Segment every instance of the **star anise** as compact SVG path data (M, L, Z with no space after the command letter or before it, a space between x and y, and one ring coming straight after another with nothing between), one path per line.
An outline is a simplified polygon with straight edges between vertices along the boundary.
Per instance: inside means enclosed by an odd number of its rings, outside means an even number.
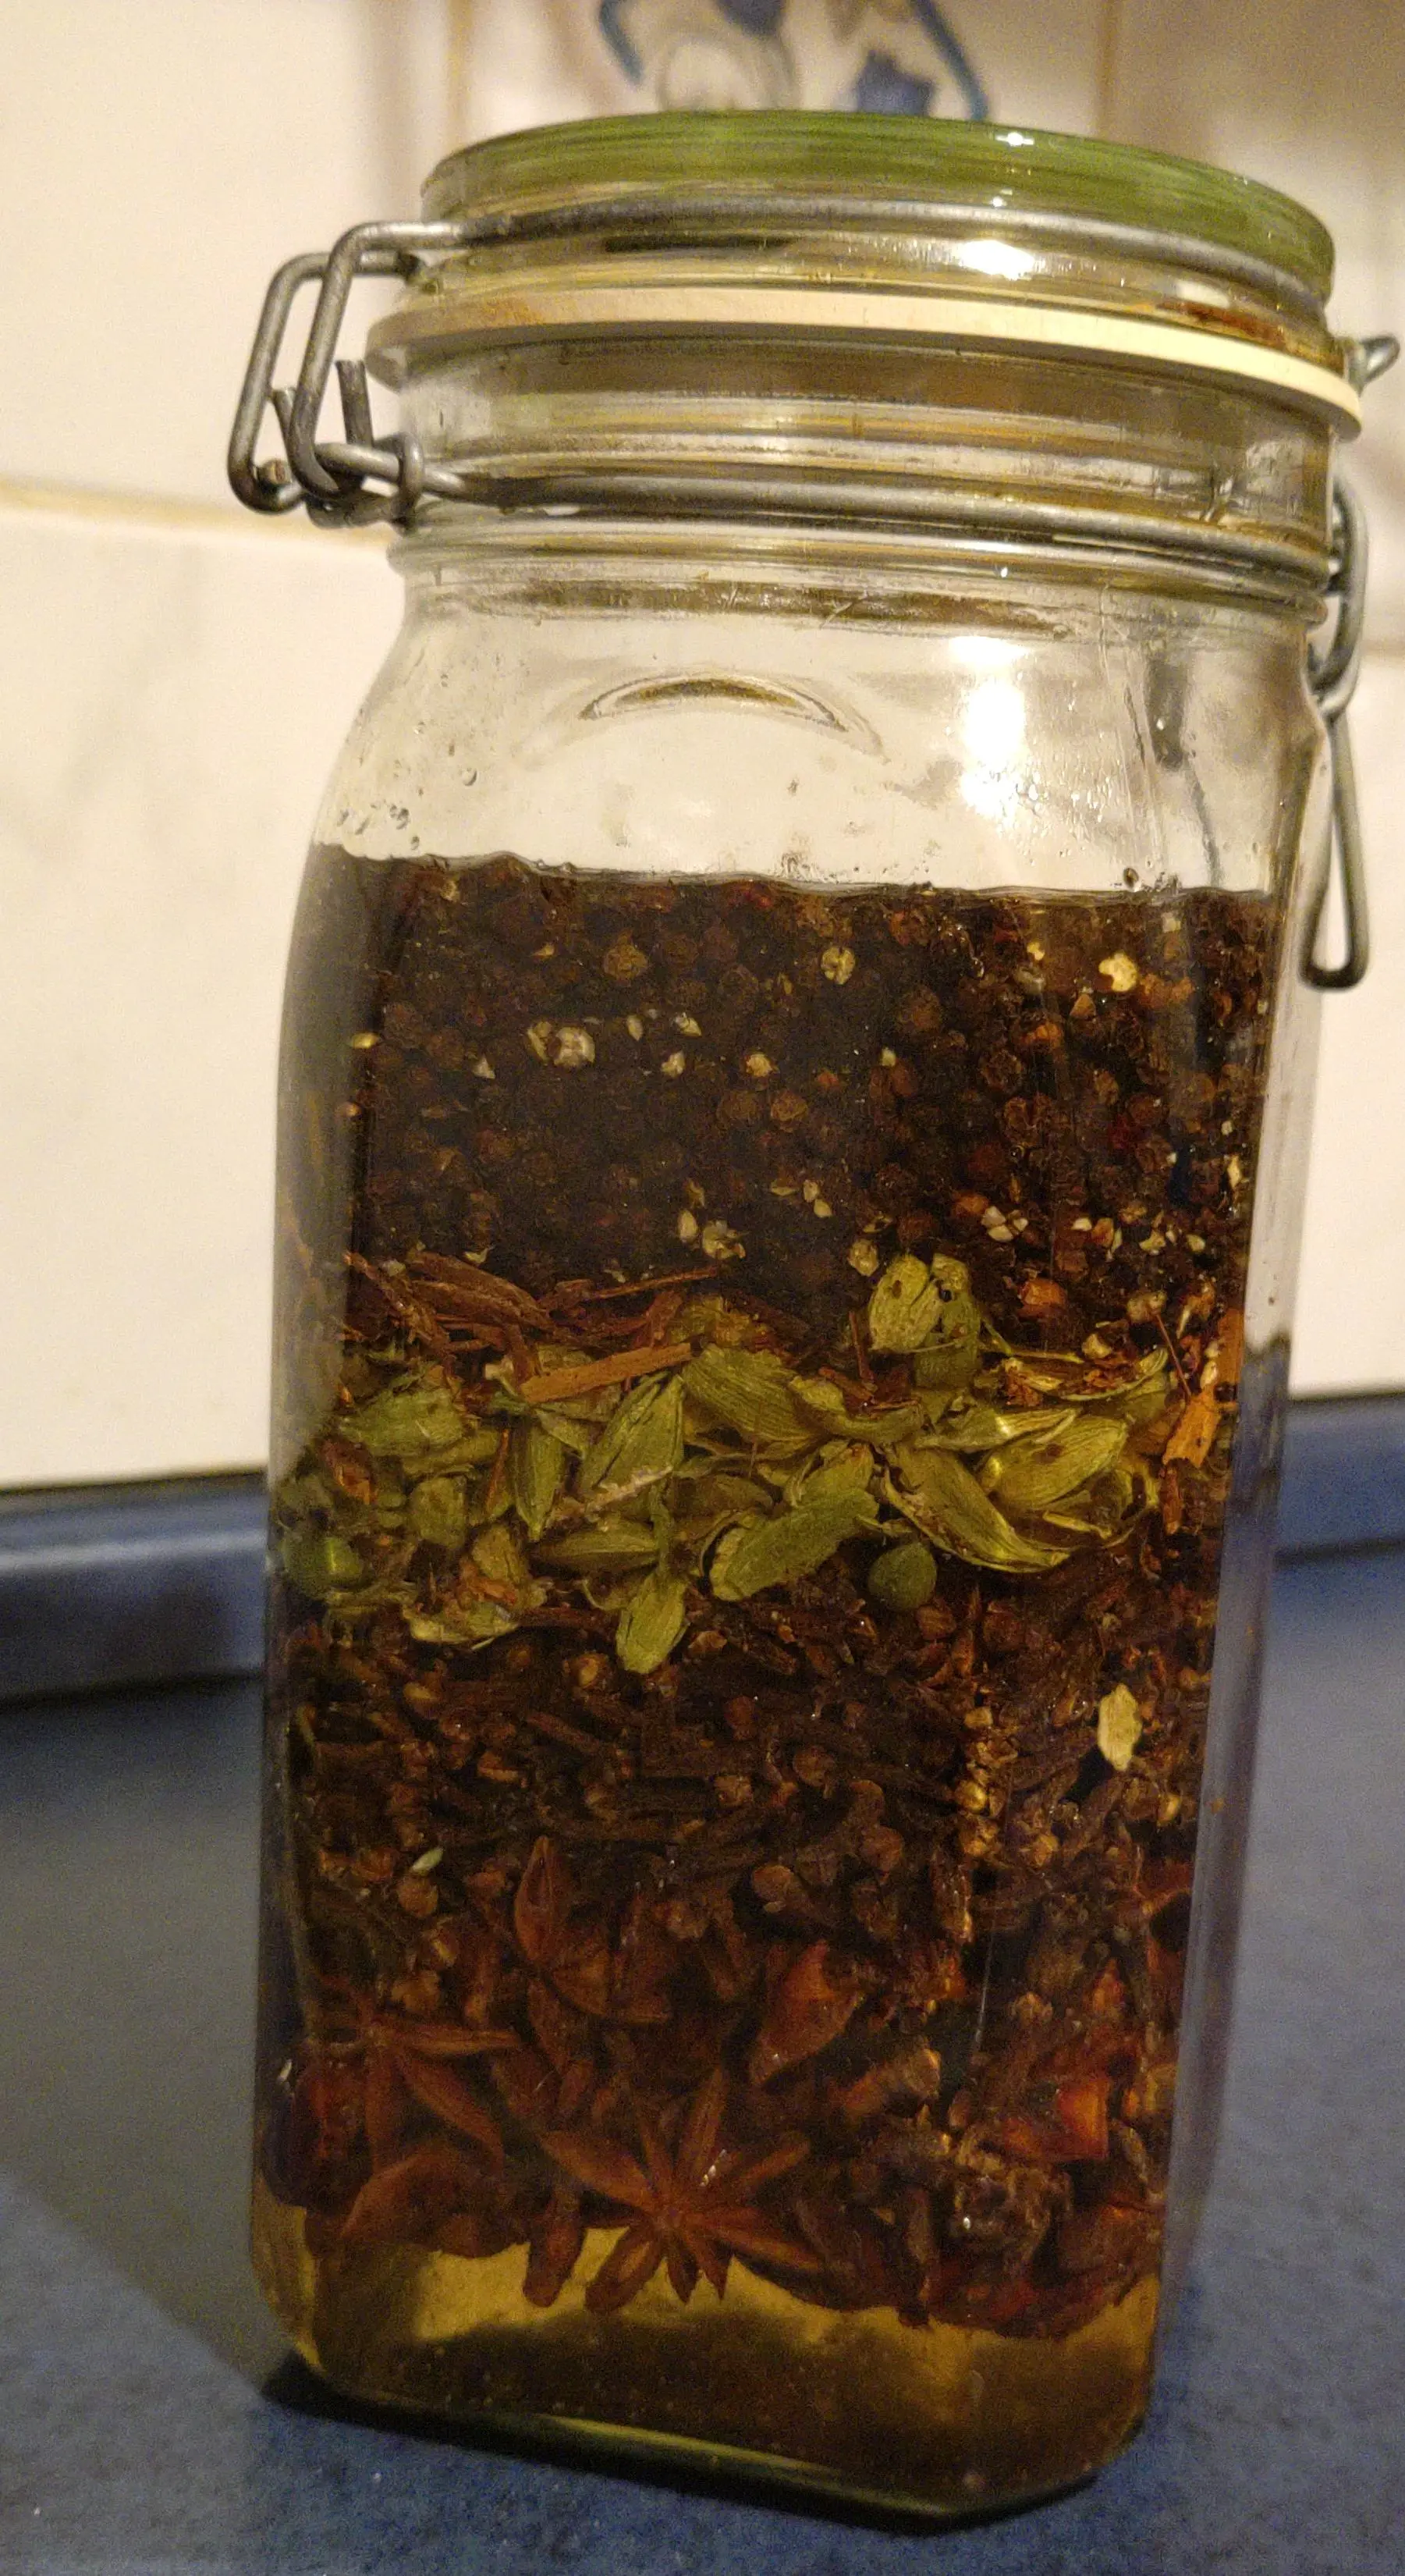
M516 2050L522 2045L513 2031L467 2028L461 2023L438 2019L400 2019L380 2011L368 1999L346 1989L350 2036L338 2037L335 2019L325 2045L327 2055L344 2063L360 2063L364 2084L364 2124L373 2166L380 2169L401 2153L401 2135L409 2096L484 2151L495 2168L501 2169L505 2157L501 2135L490 2114L454 2069L453 2061Z
M801 2163L809 2152L804 2138L786 2135L758 2150L724 2150L719 2143L729 2089L727 2075L717 2069L693 2096L671 2154L654 2120L642 2111L635 2112L643 2163L608 2138L585 2131L548 2133L543 2142L557 2164L588 2191L635 2214L586 2291L586 2305L596 2314L620 2309L636 2296L663 2263L678 2299L688 2301L701 2272L722 2297L732 2253L789 2271L814 2274L822 2268L813 2252L755 2206L757 2195Z

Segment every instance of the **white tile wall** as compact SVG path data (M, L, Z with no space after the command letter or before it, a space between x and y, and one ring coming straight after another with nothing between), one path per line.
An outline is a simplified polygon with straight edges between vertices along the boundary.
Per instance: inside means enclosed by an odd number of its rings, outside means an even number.
M274 1035L284 942L308 825L327 765L394 624L397 589L374 545L243 521L223 489L222 447L256 307L274 264L369 212L413 212L419 178L443 149L473 132L640 102L603 53L594 0L7 0L0 114L0 353L0 608L0 883L7 993L0 1019L1 1483L77 1480L254 1462L263 1448ZM1342 243L1341 321L1357 329L1405 321L1405 16L1375 0L1083 0L950 0L950 18L1003 118L1099 131L1223 159L1288 185L1327 216ZM1378 396L1358 465L1376 530L1373 646L1356 723L1376 906L1377 962L1362 994L1328 1001L1298 1379L1313 1388L1405 1383L1405 1174L1383 1150L1405 1105L1405 879L1392 842L1405 798L1405 387ZM895 16L894 0L791 0L830 30Z
M399 588L377 547L232 523L0 506L0 896L5 924L4 1007L0 1010L1 1484L79 1481L258 1462L265 1453L274 1073L282 966L308 827L339 738L394 629Z
M1116 39L1108 86L1107 131L1120 139L1218 162L1274 184L1306 203L1331 229L1339 252L1333 314L1338 328L1356 334L1390 331L1405 339L1405 10L1391 0L1240 0L1232 9L1215 0L1116 0ZM1371 510L1373 554L1368 634L1375 644L1405 647L1405 366L1369 395L1366 430L1348 465Z
M138 493L203 497L234 508L224 483L223 450L251 335L269 274L291 252L321 247L363 216L416 214L419 179L448 144L448 0L5 0L0 98L0 366L11 381L0 407L0 473Z
M1351 716L1368 856L1374 952L1369 976L1355 993L1324 995L1322 1047L1295 1359L1295 1382L1302 1392L1405 1386L1405 973L1405 853L1401 846L1401 818L1405 813L1405 655L1369 657Z

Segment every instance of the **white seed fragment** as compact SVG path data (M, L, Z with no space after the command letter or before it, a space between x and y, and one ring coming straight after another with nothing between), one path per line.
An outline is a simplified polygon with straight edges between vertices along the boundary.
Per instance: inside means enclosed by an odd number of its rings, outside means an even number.
M1206 1248L1206 1239L1197 1233L1192 1233L1187 1235L1186 1239L1188 1247L1193 1253L1199 1254L1204 1252Z
M693 1180L688 1180L684 1186L686 1200L693 1209L700 1210L706 1205L706 1192L700 1184Z
M849 1264L862 1277L872 1277L879 1269L879 1256L877 1248L871 1240L860 1236L851 1243L847 1256Z
M760 1050L751 1053L744 1060L744 1071L753 1079L764 1080L774 1073L775 1069L773 1062Z
M548 1020L543 1019L530 1024L525 1033L528 1046L541 1063L546 1063L549 1042L553 1033L553 1024Z
M701 1242L703 1252L709 1259L723 1260L745 1256L745 1248L739 1237L731 1227L721 1220L712 1220L702 1230Z
M807 1204L813 1205L820 1194L819 1185L814 1179L807 1179L801 1184L802 1196Z
M419 1876L427 1875L443 1861L444 1855L443 1847L436 1846L428 1850L417 1858L410 1866L409 1874Z
M793 1198L796 1193L795 1186L792 1182L777 1180L770 1185L771 1194L781 1199Z
M991 1204L982 1212L981 1223L990 1234L1004 1226L1006 1222L1004 1214L996 1205Z
M1027 952L1036 963L1043 962L1046 952L1042 944L1036 940L1031 940L1026 943Z
M686 1068L686 1055L680 1050L672 1053L663 1060L660 1067L661 1074L668 1078L677 1078L682 1075Z
M1118 951L1100 961L1098 971L1114 992L1121 994L1133 991L1139 982L1139 970L1132 958L1124 952Z
M1086 1216L1073 1220L1071 1230L1085 1232L1092 1230L1092 1220Z
M1027 1229L1029 1221L1024 1214L1013 1214L1009 1220L1011 1227L1016 1234L1021 1233Z
M896 1067L898 1060L896 1052L890 1047L885 1047L881 1050L880 1063L883 1068L890 1069Z
M840 986L845 985L854 972L856 960L853 950L843 945L830 945L821 954L821 971L829 981Z
M987 1228L989 1240L993 1243L1007 1244L1013 1242L1015 1238L1011 1228L1003 1223Z
M475 1077L483 1080L492 1081L496 1079L494 1068L486 1055L480 1055L471 1068L472 1072Z
M1097 1736L1098 1749L1113 1769L1124 1773L1129 1766L1142 1731L1141 1714L1135 1697L1125 1684L1119 1684L1099 1701Z
M673 1025L680 1033L690 1037L700 1037L702 1033L701 1026L691 1014L681 1013L675 1016Z
M630 1037L637 1042L643 1039L644 1031L644 1021L635 1014L629 1014L626 1019L625 1026Z
M556 953L554 943L548 942L537 949L533 954L534 958L538 960L544 960L553 957Z
M1237 1156L1232 1155L1228 1159L1225 1167L1227 1176L1233 1189L1237 1190L1241 1187L1244 1177L1242 1167Z
M691 1209L686 1208L679 1213L676 1230L679 1241L687 1246L696 1241L700 1231L697 1218Z
M826 1219L832 1217L833 1213L831 1205L821 1196L816 1196L811 1202L811 1212L818 1219Z
M352 1048L359 1051L371 1050L380 1043L379 1033L372 1030L365 1030L355 1034L351 1041Z
M1223 1136L1228 1136L1232 1134L1233 1130L1233 1119L1229 1118L1222 1122L1220 1131Z
M1139 1248L1154 1253L1158 1252L1165 1248L1166 1238L1160 1230L1155 1230L1145 1238L1141 1239Z
M586 1029L567 1025L557 1031L553 1060L560 1069L573 1070L593 1064L596 1052L593 1038Z

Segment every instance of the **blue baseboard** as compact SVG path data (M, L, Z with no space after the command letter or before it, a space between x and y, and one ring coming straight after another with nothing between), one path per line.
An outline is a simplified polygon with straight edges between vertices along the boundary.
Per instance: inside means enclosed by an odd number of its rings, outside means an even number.
M1288 1409L1278 1535L1279 1556L1294 1558L1405 1544L1405 1394L1298 1399Z
M255 1474L0 1495L0 1703L96 1690L248 1675L261 1665L263 1624L262 1596L266 1509L263 1478Z
M261 1477L241 1475L0 1495L0 1704L93 1691L250 1675L261 1665L265 1499ZM1280 1555L1296 1558L1405 1544L1405 1394L1302 1400L1289 1407L1279 1536Z

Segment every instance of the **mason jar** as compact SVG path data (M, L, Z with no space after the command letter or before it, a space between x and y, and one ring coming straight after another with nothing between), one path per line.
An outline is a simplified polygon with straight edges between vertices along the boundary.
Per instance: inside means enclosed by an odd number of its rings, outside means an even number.
M255 506L396 521L407 614L328 786L296 922L282 1058L257 2269L296 2346L339 2389L460 2420L759 2470L815 2492L952 2514L1055 2492L1112 2457L1136 2430L1213 2153L1239 1902L1315 1042L1316 985L1358 972L1364 943L1342 712L1358 621L1361 532L1332 466L1385 344L1342 345L1324 322L1331 244L1301 208L1226 173L1066 137L859 117L633 118L490 141L439 167L419 226L367 226L275 282L235 439L235 484ZM344 437L318 426L348 285L366 271L405 281L369 348L404 425L376 434L361 369L343 363ZM253 462L289 303L313 276L322 294L296 393L278 398L290 462ZM1346 861L1350 956L1330 970L1313 950L1333 846Z

